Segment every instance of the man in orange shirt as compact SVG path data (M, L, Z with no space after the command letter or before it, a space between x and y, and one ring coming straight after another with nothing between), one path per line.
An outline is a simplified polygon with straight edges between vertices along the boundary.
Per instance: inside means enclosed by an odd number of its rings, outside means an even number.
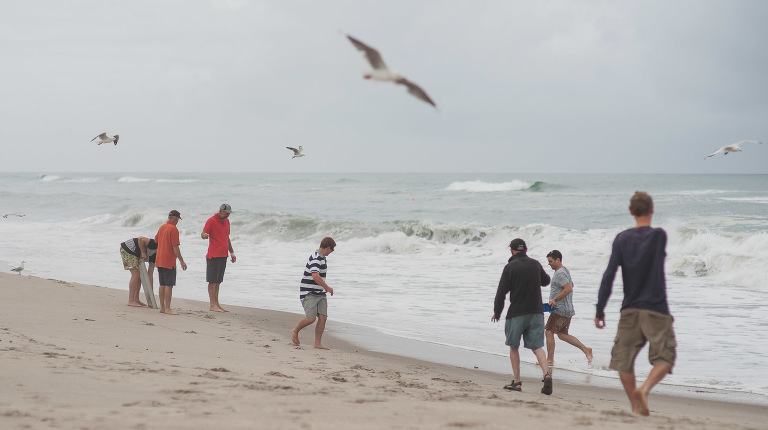
M169 214L167 223L160 227L156 235L155 239L157 246L156 260L155 264L158 270L159 283L160 285L159 290L160 312L170 315L178 315L178 313L172 311L170 307L172 294L172 289L176 282L176 259L178 259L183 270L188 269L186 265L179 249L180 242L179 237L179 232L176 226L181 218L179 211L173 209Z
M210 311L221 312L229 312L221 307L218 300L220 284L222 284L227 263L227 257L231 255L231 262L235 263L236 259L229 236L230 234L230 224L228 218L233 210L229 204L223 203L220 207L220 211L208 219L201 234L202 239L209 239L209 245L206 257L207 268L206 269L206 280L208 283L208 289L210 301Z

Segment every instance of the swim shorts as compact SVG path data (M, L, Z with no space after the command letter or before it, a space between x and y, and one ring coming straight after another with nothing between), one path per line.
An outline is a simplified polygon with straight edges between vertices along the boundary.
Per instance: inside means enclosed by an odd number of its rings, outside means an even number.
M125 270L139 270L139 258L125 251L121 246L120 251Z
M554 313L550 313L550 315L546 323L545 330L547 330L557 334L568 334L568 332L571 320L571 317L565 317Z
M216 284L220 284L223 280L226 267L227 263L227 257L215 257L213 258L206 258L206 282Z
M176 268L171 269L158 267L157 269L158 271L159 284L162 286L168 286L173 287L176 283Z

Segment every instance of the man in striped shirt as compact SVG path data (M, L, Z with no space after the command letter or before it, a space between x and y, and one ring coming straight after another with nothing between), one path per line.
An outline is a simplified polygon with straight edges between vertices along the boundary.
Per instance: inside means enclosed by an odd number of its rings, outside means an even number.
M336 244L332 237L325 237L321 242L319 249L313 252L306 265L300 285L300 299L305 312L305 317L301 319L291 333L292 342L296 345L300 345L299 333L302 329L318 321L315 330L315 340L314 347L320 349L330 349L322 345L321 340L327 320L327 303L326 292L333 296L333 289L325 283L325 279L327 271L326 257L334 251Z

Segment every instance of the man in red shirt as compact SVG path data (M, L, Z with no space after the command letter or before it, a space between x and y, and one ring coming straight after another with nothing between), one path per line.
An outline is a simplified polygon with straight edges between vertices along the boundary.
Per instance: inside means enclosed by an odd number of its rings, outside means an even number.
M159 290L160 312L170 315L178 315L178 313L172 311L170 307L172 294L172 289L176 282L176 259L178 259L183 270L188 269L186 265L179 249L180 242L179 237L179 232L176 226L181 217L179 211L173 209L169 214L167 223L160 227L156 235L157 249L155 264L158 270L159 283L160 285Z
M210 301L210 311L221 312L228 312L221 307L218 300L219 288L220 284L223 280L227 262L227 257L231 255L231 262L235 264L236 258L229 238L230 232L230 224L228 218L232 211L231 206L225 203L220 206L219 212L208 219L201 234L202 239L209 239L209 244L208 251L206 255L206 280L208 283L208 289Z

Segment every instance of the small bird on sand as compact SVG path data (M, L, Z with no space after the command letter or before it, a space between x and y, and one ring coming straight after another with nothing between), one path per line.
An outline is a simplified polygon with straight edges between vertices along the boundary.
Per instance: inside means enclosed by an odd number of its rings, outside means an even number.
M364 71L363 78L386 82L390 82L406 86L410 94L431 105L436 108L438 107L421 87L402 76L398 73L390 70L384 62L379 52L375 48L371 47L347 34L348 38L357 49L364 52L365 57L374 70L365 72Z
M99 145L106 143L114 142L114 145L117 145L119 139L119 135L115 135L111 137L107 136L106 132L104 132L92 139L92 141L98 139L100 140L96 143Z
M8 218L10 216L23 217L26 215L24 214L18 214L12 213L2 214L3 219L4 218Z
M20 266L14 266L11 264L12 269L10 269L14 272L18 272L20 276L21 273L24 269L24 265L25 261L21 261L21 262Z
M763 143L758 141L752 140L742 140L737 142L724 146L718 149L714 152L706 157L704 159L711 157L720 153L724 153L725 156L730 152L742 152L740 145L747 143L752 143L761 144Z
M302 157L306 155L302 153L303 149L303 146L299 146L298 149L291 147L285 147L288 149L292 150L294 154L292 158Z

